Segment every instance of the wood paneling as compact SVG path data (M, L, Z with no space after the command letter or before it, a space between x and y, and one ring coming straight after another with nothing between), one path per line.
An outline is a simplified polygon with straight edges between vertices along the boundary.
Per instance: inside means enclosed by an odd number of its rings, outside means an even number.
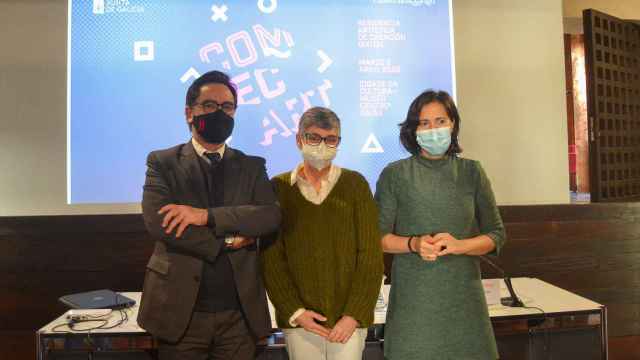
M139 291L142 287L145 265L154 245L147 235L140 215L107 215L101 216L65 216L0 218L0 290L0 359L33 358L35 351L34 332L66 309L56 301L58 297L70 293L106 288L122 291ZM502 206L501 211L507 229L508 241L498 262L509 275L536 277L606 305L609 310L609 331L611 338L611 359L630 359L629 354L638 354L640 341L634 336L640 336L640 203L612 203L606 204L523 206ZM498 276L495 271L483 265L483 276L488 277Z
M640 27L632 22L620 19L592 9L583 10L587 99L589 137L591 200L595 202L622 201L637 201L640 194L640 68L638 58L640 58Z
M624 337L614 337L610 338L609 345L609 355L610 359L615 360L636 360L640 359L640 336L628 336Z

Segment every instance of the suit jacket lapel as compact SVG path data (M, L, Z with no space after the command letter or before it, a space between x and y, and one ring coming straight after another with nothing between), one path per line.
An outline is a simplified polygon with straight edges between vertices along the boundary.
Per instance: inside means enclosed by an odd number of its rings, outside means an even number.
M205 178L198 160L198 156L190 140L189 142L184 145L181 150L180 159L179 163L185 173L185 180L191 185L187 188L193 189L195 193L194 197L199 203L196 205L201 208L208 208L208 194L207 185L204 180Z
M233 149L227 146L223 159L224 171L224 205L227 206L233 204L238 190L239 190L239 182L241 169L237 152Z

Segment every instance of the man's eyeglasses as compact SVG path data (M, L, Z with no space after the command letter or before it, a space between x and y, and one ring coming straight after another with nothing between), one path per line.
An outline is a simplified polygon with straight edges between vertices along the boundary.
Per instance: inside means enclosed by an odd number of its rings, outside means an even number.
M226 113L232 113L236 109L236 105L231 102L224 102L220 104L215 101L208 100L201 103L197 103L193 106L199 106L205 112L214 112L221 109Z
M324 137L314 133L305 133L304 136L307 144L313 146L318 146L323 140L327 147L334 148L338 146L342 138L338 136L331 135Z

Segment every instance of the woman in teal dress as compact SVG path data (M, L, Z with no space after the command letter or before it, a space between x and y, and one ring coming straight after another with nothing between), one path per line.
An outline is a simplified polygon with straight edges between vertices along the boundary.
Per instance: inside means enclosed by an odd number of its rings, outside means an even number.
M498 359L498 353L484 295L477 256L488 254L497 255L505 241L505 232L489 181L479 162L459 157L458 133L461 121L455 104L447 92L429 90L422 93L412 102L405 121L401 124L400 141L413 156L390 164L383 170L378 181L375 197L379 207L379 218L384 252L395 254L392 268L390 297L385 330L384 358L391 360L433 359L477 360Z

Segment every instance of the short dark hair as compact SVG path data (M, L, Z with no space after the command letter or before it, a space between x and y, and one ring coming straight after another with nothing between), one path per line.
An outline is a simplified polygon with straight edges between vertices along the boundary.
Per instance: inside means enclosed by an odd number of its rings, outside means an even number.
M317 107L313 107L304 112L299 121L299 132L302 133L312 126L316 126L322 129L329 130L336 129L340 134L340 120L335 112L327 108L318 106Z
M230 90L233 96L234 100L234 104L237 105L237 92L235 84L233 84L230 77L225 73L220 71L214 70L215 71L210 71L204 74L195 80L193 82L190 86L187 91L186 98L186 106L193 107L196 103L197 98L200 96L201 88L202 86L213 83L223 84Z
M457 108L451 96L446 92L429 89L423 92L414 99L409 108L405 121L399 124L400 128L400 142L407 151L414 155L419 155L421 149L416 139L416 130L419 125L419 115L421 110L424 106L433 102L439 102L445 109L448 116L454 123L451 138L451 143L445 154L449 156L453 156L462 152L462 149L458 142L458 137L461 121Z

